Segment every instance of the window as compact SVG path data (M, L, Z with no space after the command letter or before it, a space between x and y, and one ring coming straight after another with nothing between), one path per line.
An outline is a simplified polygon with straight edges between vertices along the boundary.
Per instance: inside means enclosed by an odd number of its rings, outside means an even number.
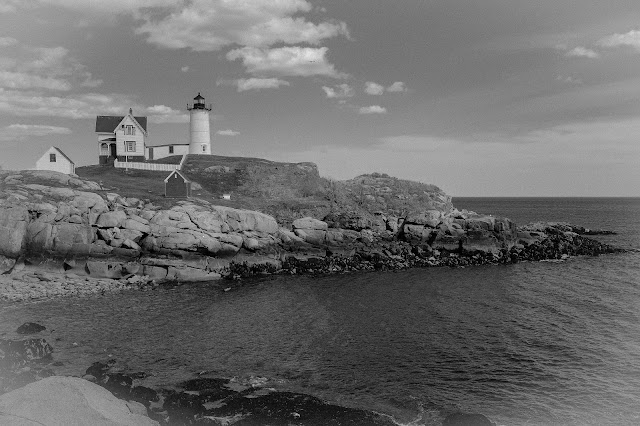
M125 144L125 151L128 152L135 152L136 150L136 142L134 141L126 141Z
M109 148L108 144L104 143L102 143L101 146L101 155L109 155Z
M172 154L174 153L174 148L173 146L169 146L169 153Z
M206 152L206 145L202 145L202 152Z
M135 135L135 127L132 125L126 125L125 128L124 134L127 135Z
M56 155L57 154L54 153L50 154L50 162L56 162Z

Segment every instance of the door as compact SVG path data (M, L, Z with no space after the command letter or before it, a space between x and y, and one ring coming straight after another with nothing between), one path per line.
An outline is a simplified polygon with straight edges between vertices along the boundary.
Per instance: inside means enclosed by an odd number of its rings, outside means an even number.
M117 156L117 153L116 144L110 144L110 157L113 157L114 160Z
M153 147L149 147L149 160L153 160L154 159L153 154Z

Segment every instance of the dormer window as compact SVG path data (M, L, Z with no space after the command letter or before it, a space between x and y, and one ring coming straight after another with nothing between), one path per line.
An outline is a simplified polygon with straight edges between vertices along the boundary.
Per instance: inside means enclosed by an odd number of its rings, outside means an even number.
M132 125L126 125L124 128L124 134L127 135L135 135L135 127Z

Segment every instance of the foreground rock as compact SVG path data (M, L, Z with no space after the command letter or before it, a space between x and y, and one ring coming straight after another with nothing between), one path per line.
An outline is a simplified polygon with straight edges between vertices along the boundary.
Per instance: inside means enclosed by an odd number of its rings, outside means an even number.
M40 380L0 396L0 424L8 426L43 425L60 425L133 426L156 425L160 424L143 414L146 410L143 406L126 402L118 399L105 389L97 385L80 378L55 376Z
M179 383L176 388L155 390L134 384L138 379L145 377L143 373L134 373L130 374L111 371L112 361L108 363L94 363L87 371L87 376L120 398L127 400L133 400L151 408L150 415L164 424L173 425L183 424L206 425L290 425L370 425L390 426L395 424L388 417L369 411L344 407L328 403L312 396L298 393L277 391L271 387L267 379L262 377L253 377L243 381L220 378L198 378Z
M154 424L179 425L318 425L371 425L390 426L396 424L390 417L370 411L345 407L329 403L311 395L274 389L282 385L281 381L258 376L226 378L208 377L204 371L193 379L182 382L168 388L153 389L143 385L148 376L143 372L128 372L112 358L105 362L95 362L88 368L82 379L56 376L54 370L60 363L55 361L55 352L45 339L0 340L0 425L19 425L53 424L66 425L147 425ZM463 419L478 419L484 416L474 415Z

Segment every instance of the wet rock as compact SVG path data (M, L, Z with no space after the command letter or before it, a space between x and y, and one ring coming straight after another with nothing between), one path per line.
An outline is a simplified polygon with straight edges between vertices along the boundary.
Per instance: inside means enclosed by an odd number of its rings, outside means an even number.
M18 340L8 340L0 339L0 365L11 368L24 365L31 362L50 359L53 349L44 339L37 339Z
M167 270L167 274L166 278L173 281L190 282L195 282L210 281L220 279L221 275L216 273L207 271L202 269L186 267L176 267L170 266Z
M132 375L114 372L111 372L111 368L115 361L112 361L107 363L97 362L94 363L86 370L85 375L89 375L94 377L96 383L113 393L117 397L125 399L128 399L132 391L133 385L133 379Z
M228 379L212 378L199 378L178 384L182 390L164 390L164 409L168 413L168 424L205 424L214 419L234 419L241 425L286 425L290 424L309 425L390 425L395 424L387 418L371 412L332 405L312 396L288 392L277 392L264 386L268 382L264 379L242 385L236 382L232 385Z
M242 424L265 425L269 424L274 425L298 424L303 425L373 425L390 426L395 424L388 418L376 413L329 404L313 396L288 392L270 392L264 396L250 392L243 394L239 394L234 398L227 398L223 407L206 411L216 416L231 416L242 414Z
M490 421L487 417L481 414L469 414L460 412L451 414L446 417L443 422L443 426L495 426L495 423Z
M47 328L39 324L31 322L26 322L17 328L16 332L19 334L27 335L28 334L33 334L37 333L46 329Z
M158 393L154 390L150 388L143 386L134 386L131 390L129 395L130 399L143 404L148 407L151 402L156 402L159 400Z

